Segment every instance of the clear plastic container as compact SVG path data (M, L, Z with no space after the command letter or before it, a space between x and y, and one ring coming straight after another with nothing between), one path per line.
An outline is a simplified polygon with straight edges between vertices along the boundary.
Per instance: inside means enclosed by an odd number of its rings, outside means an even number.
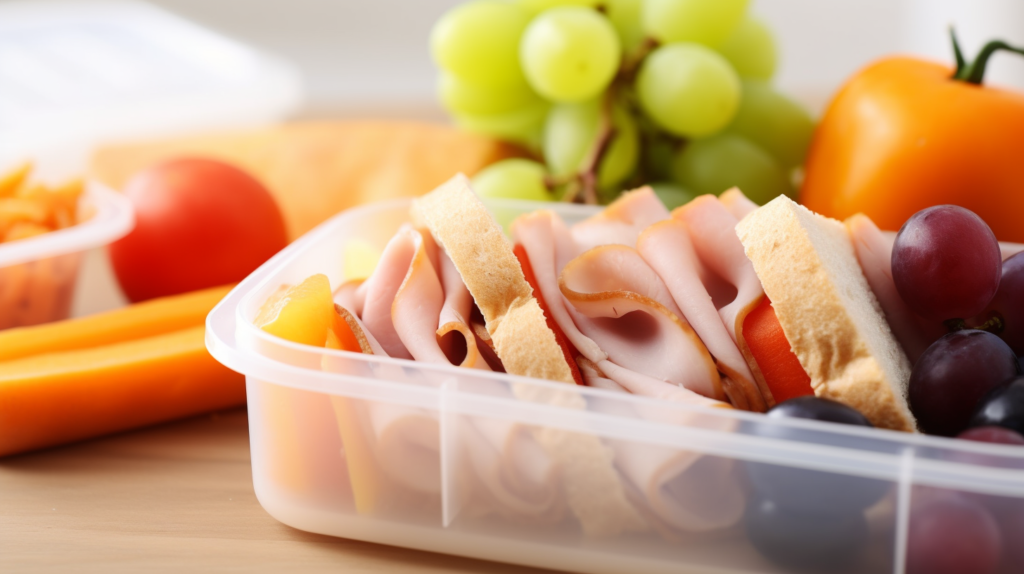
M361 207L339 214L285 249L240 284L207 318L207 346L217 360L246 375L254 487L259 501L272 516L293 527L318 533L472 557L579 572L784 572L811 549L834 561L849 552L848 572L904 572L910 538L929 525L947 526L946 519L913 520L937 501L956 499L1000 510L1004 540L1024 540L1012 520L1024 518L1024 449L798 420L774 420L758 414L683 406L641 397L504 375L309 347L271 337L252 325L257 309L281 284L296 284L312 273L325 273L336 286L343 280L345 244L354 238L381 248L407 217L407 200ZM759 493L769 493L814 515L790 529L754 527ZM537 205L496 201L490 205L501 222ZM572 222L592 212L583 207L556 205L564 218ZM1006 557L999 572L1022 572L1024 568ZM836 571L819 563L814 572Z
M134 227L134 213L130 201L125 197L100 184L89 182L79 202L79 212L89 218L76 225L27 239L0 244L0 329L38 324L65 319L69 317L83 253L92 248L104 246L127 234Z
M158 137L198 130L208 131L272 123L289 116L301 105L304 90L298 69L282 59L260 51L146 3L127 0L26 0L0 2L0 134L0 163L21 161L45 153L84 170L90 150L97 144Z

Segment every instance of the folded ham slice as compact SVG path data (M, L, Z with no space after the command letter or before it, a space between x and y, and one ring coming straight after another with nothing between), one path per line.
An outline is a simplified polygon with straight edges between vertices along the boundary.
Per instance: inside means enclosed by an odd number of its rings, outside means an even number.
M738 218L721 203L710 196L692 204L690 211L678 211L673 219L665 218L667 212L650 190L639 190L624 196L600 214L576 225L570 231L558 216L546 210L522 216L512 224L513 237L524 249L536 276L538 287L555 321L581 355L596 365L610 359L602 341L595 341L592 321L584 330L579 324L578 301L570 301L559 286L557 279L565 266L591 243L637 246L641 254L669 288L671 296L661 298L677 311L677 316L691 325L725 377L715 387L721 387L738 408L765 411L766 387L760 374L751 372L752 359L744 353L745 346L736 334L746 315L763 297L759 282L733 230ZM731 209L741 215L757 207L737 190L731 190L728 197ZM709 234L705 222L698 222L699 233L684 224L687 218L708 218L715 225L725 227ZM612 360L616 364L605 369L620 376L629 376L622 363ZM704 258L714 261L711 265L703 264ZM635 352L618 353L627 357Z
M364 279L357 279L348 281L339 286L333 293L333 298L336 304L349 311L357 317L363 314L363 306L365 302L365 290L361 290L360 286L364 283Z
M723 323L730 318L722 316L704 287L700 277L701 264L698 259L685 224L676 218L654 224L643 232L638 241L638 252L651 267L662 279L682 313L714 358L718 371L723 374L723 389L732 404L744 410L764 410L761 392L732 333Z
M751 212L755 211L759 206L745 196L739 188L733 187L719 195L719 200L725 207L738 221Z
M396 351L406 353L417 361L490 370L469 323L474 301L453 264L429 234L405 225L388 243L375 270L364 283L345 283L334 293L339 309L358 339L368 341L364 351L387 356ZM452 422L458 439L449 447L466 450L467 456L451 455L464 466L461 476L472 477L465 490L473 495L466 510L478 514L491 512L528 521L550 521L559 519L564 508L553 463L531 434L518 424L475 417L460 417ZM441 486L440 426L436 411L335 397L335 408L348 443L365 444L371 458L360 460L358 472L375 472L395 496L395 488L406 489L405 500L412 493L439 497ZM376 376L393 382L409 379L399 366L382 364ZM352 368L342 358L324 362L325 371ZM343 307L343 303L362 309L362 320ZM512 396L507 387L495 383L493 393ZM378 342L378 337L389 339L388 348Z
M358 287L354 296L357 301L362 300L362 311L358 315L369 330L380 343L389 357L412 359L413 356L405 346L392 320L392 307L398 294L423 243L421 234L410 226L404 226L387 244L375 269L369 278ZM418 265L429 261L421 254Z
M444 293L444 300L439 316L439 325L435 332L438 344L450 363L465 367L492 370L478 346L478 339L471 328L470 321L474 303L471 295L454 265L443 250L435 249L440 264L440 278Z
M703 343L684 318L660 278L634 249L620 245L606 245L589 250L566 265L560 277L559 286L563 295L570 304L569 311L580 331L597 343L614 365L714 398L724 398L720 378L711 357ZM594 361L614 380L619 372L613 368L609 373L601 361Z
M669 212L650 187L644 187L624 194L598 214L574 225L571 232L579 253L600 245L615 244L634 246L639 233L651 224L669 218Z
M764 297L763 289L735 231L735 227L739 220L719 199L709 195L696 198L673 212L673 220L681 221L685 226L698 261L702 268L701 279L712 299L724 326L743 359L742 364L719 334L714 336L709 333L709 344L727 378L726 386L735 405L747 410L762 411L774 404L767 386L742 336L743 321ZM730 202L737 213L749 212L751 202L735 189L730 191Z

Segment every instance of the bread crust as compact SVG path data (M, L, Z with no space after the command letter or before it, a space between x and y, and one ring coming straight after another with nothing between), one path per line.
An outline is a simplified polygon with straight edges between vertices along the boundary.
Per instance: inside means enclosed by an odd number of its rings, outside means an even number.
M852 242L842 222L814 214L783 195L746 216L737 226L737 233L773 306L784 333L804 369L809 374L815 395L846 403L862 413L877 427L905 431L916 431L916 425L906 400L910 363L895 338L857 260Z

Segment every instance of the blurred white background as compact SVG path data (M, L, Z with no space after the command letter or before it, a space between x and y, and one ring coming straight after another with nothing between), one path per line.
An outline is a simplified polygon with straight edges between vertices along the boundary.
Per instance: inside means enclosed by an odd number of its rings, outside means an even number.
M307 104L303 115L362 115L441 116L433 97L434 72L426 43L432 23L448 8L461 2L452 0L154 0L160 6L252 44L273 51L291 60L302 70L307 86ZM871 60L892 52L913 52L951 61L946 26L956 24L966 52L973 55L988 38L997 37L1024 46L1024 0L753 0L753 10L771 23L782 51L777 84L819 110L844 79ZM1024 88L1024 56L998 55L994 61L989 80Z

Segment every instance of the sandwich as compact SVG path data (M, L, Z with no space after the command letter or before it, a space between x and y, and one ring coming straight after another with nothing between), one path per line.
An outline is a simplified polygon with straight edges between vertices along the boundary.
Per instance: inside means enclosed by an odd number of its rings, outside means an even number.
M572 225L546 209L523 215L511 224L511 240L473 192L466 177L459 175L413 203L410 219L389 241L369 277L340 285L334 292L336 311L364 353L554 381L565 386L494 382L488 393L570 409L636 409L628 415L675 424L734 431L732 418L700 415L700 408L673 415L623 404L591 405L574 388L584 385L697 407L762 411L793 396L813 393L852 405L879 427L911 431L916 428L905 398L910 364L858 262L859 252L846 225L815 215L782 196L760 209L737 190L698 198L670 213L648 187L628 193L595 216ZM664 533L720 530L735 525L742 517L747 492L732 460L674 448L606 440L594 435L466 416L455 426L466 464L457 472L467 485L463 507L529 521L558 522L568 510L587 535L599 537L653 529ZM360 512L375 512L381 484L436 500L442 487L437 411L334 398L345 449L359 457L348 462ZM353 366L325 356L323 369L345 372ZM389 380L405 380L402 368L381 363Z

